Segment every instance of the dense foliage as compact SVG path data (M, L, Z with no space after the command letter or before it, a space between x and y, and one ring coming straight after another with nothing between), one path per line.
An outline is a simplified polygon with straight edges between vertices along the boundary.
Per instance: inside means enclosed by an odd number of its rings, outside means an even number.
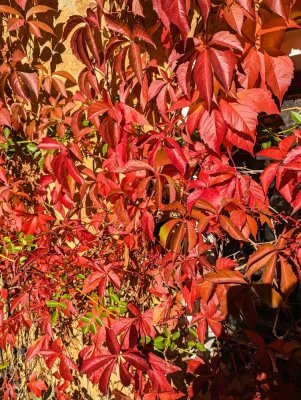
M300 113L292 112L296 128L281 131L273 121L279 119L281 103L293 77L293 61L279 50L287 29L298 29L298 24L290 17L296 0L99 0L88 8L86 16L72 16L62 29L53 23L57 11L34 0L13 0L0 6L2 29L0 64L0 272L0 337L1 399L45 398L67 399L88 398L84 377L98 385L100 392L116 399L200 399L209 391L213 399L257 399L298 398L301 356L300 317L295 306L300 278L301 236L299 213L301 206L301 150ZM55 55L63 45L71 47L73 56L83 64L78 79L56 67ZM45 54L50 52L50 62L45 63Z

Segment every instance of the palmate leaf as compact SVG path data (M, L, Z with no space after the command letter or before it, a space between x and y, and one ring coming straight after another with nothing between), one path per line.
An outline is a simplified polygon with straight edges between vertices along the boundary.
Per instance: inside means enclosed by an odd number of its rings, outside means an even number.
M68 397L72 380L78 383L77 366L69 357L69 325L79 319L84 325L82 347L77 348L80 371L108 397L124 398L128 392L145 400L162 400L203 397L208 389L213 397L228 397L236 393L265 393L267 379L269 396L288 397L297 379L293 368L283 377L286 360L296 359L301 344L290 340L297 325L293 320L285 340L269 341L273 334L265 323L268 345L261 336L261 318L255 322L257 302L252 302L253 288L266 306L282 308L294 318L295 311L287 307L300 277L301 227L296 214L301 206L301 131L280 132L271 123L291 81L293 65L280 49L286 48L281 39L297 32L298 5L295 0L237 0L233 1L187 0L133 0L113 1L95 0L82 15L72 16L62 29L67 58L62 56L63 68L77 59L81 64L72 73L55 69L63 47L53 36L61 30L53 24L55 2L12 0L0 6L4 39L0 67L0 194L1 278L5 284L0 287L0 343L5 360L19 348L21 336L30 328L43 335L26 349L29 362L41 355L53 376L53 385L62 398ZM197 356L204 352L207 333L221 336L223 325L225 330L216 355ZM45 385L34 373L25 384L35 397L44 396ZM14 381L8 378L0 389L5 398L16 398ZM239 379L241 360L241 351L247 353L248 373ZM266 142L270 144L255 158L253 152ZM153 351L161 336L163 354ZM116 390L115 381L131 388L127 391ZM283 368L275 368L280 353ZM14 373L18 377L21 373L16 362ZM252 349L243 338L245 333L252 344ZM227 324L228 313L235 323ZM238 320L241 330L232 329ZM0 368L9 372L6 361ZM229 343L231 352L222 351Z

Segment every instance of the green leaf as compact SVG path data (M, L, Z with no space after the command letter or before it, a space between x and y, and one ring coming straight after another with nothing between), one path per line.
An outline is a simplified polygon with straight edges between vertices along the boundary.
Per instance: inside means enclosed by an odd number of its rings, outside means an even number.
M147 344L151 342L151 337L147 336L144 336L140 339L140 343L145 344Z
M47 307L51 308L55 308L61 305L60 304L60 303L54 300L49 300L51 301L46 301L46 303Z
M301 125L301 114L297 112L293 111L291 111L290 114L292 118L296 124Z
M265 149L271 147L272 144L271 141L266 142L262 143L262 148Z
M85 335L86 334L89 332L89 325L86 325L82 327L82 331Z
M108 149L108 145L109 144L105 143L102 148L102 153L103 157L105 157L107 153Z
M96 334L97 332L97 331L96 327L94 323L91 323L89 327L91 332L91 333Z
M159 350L164 350L165 348L165 347L164 343L157 343L156 345L155 343L155 348Z
M205 352L206 350L205 346L201 343L200 342L196 344L197 349L202 352Z
M122 306L120 307L119 308L119 315L124 315L127 311L127 307L123 306Z
M57 309L52 313L51 318L51 324L54 325L56 324L59 316L59 313Z
M9 362L8 361L4 362L6 363L0 364L0 370L6 369L9 365Z
M190 334L196 338L198 338L197 332L192 328L190 326L189 330Z
M170 346L170 350L173 351L176 347L176 345L173 341Z
M3 130L3 136L7 139L9 136L11 132L11 130L7 127L6 126Z
M193 341L191 340L189 341L188 342L188 347L191 348L195 346L197 344Z
M103 326L103 323L101 319L97 317L95 319L96 323L100 326Z
M178 331L176 332L174 332L172 336L173 341L174 340L177 340L180 336L180 332Z
M54 308L59 307L64 310L66 310L67 307L65 303L63 303L53 300L49 300L51 301L47 301L46 304L49 308Z
M90 323L90 319L86 317L82 317L81 320L82 322L86 323Z
M34 153L38 150L39 150L36 144L34 143L29 143L27 146L27 150L32 153Z
M165 343L165 338L161 336L157 336L154 340L154 344L155 348L159 349L160 350L166 349L164 348L166 347L164 341Z
M116 304L116 303L118 304L119 303L119 299L117 295L113 293L110 295L110 298L111 304Z

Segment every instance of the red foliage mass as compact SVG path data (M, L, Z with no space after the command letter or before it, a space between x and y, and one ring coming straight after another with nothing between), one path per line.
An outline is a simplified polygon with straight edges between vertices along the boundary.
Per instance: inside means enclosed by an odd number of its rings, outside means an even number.
M130 398L109 386L114 372L124 386L130 386L131 398L147 400L188 398L195 399L210 390L213 399L255 399L298 398L301 351L300 324L291 300L296 294L300 279L301 243L300 217L301 199L301 135L298 129L282 132L264 125L265 114L279 116L281 104L293 77L293 62L279 50L285 30L301 28L290 16L296 0L231 1L207 0L98 0L88 8L86 16L73 16L66 22L60 44L59 29L50 22L57 11L30 0L12 0L9 5L0 5L5 34L0 41L0 232L1 236L0 361L4 375L1 379L3 399L17 398L22 373L19 360L30 364L40 355L52 371L57 399L73 398L69 391L77 374L86 374L104 395L109 392L117 399ZM43 48L46 39L55 46L61 46L70 37L72 54L84 65L77 80L69 73L55 68L54 53L49 71L45 66ZM27 391L38 397L47 390L46 384L35 370L27 376ZM76 360L67 350L76 328L81 328L83 340ZM27 337L24 357L19 355L20 341L30 329L35 330L36 340L30 345ZM288 321L285 333L278 334L277 325L283 313ZM215 338L215 348L208 352L204 346L211 337ZM267 314L273 325L261 327Z

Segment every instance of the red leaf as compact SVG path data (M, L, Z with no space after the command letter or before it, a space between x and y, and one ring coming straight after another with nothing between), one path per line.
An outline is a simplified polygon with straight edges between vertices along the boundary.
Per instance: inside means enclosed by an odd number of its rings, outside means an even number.
M7 22L8 32L11 32L18 29L25 24L25 20L21 18L9 18Z
M118 20L107 14L105 14L105 21L108 28L113 31L120 34L129 37L130 39L132 35L130 30L128 26L123 21L119 20Z
M255 50L252 46L247 55L244 59L241 65L245 75L241 75L240 78L240 82L244 88L248 89L254 87L258 79L261 67L260 59L258 54L256 50Z
M26 362L33 358L39 353L42 348L44 339L45 339L45 336L42 336L33 343L29 348L26 355Z
M136 43L132 42L129 47L129 61L134 73L138 80L138 81L142 87L143 80L142 67L140 48Z
M173 147L166 146L165 149L168 156L172 163L178 170L184 176L187 165L187 161L182 149L181 148Z
M265 0L265 2L271 10L282 17L287 21L291 10L292 4L293 6L294 1L288 0Z
M248 241L241 232L234 224L231 220L231 219L224 215L220 215L219 217L219 221L223 229L233 238L240 241Z
M85 23L85 19L83 17L79 16L71 16L67 22L67 24L65 25L62 37L62 40L65 41L74 28L81 23Z
M133 108L123 103L118 103L118 108L123 111L122 112L124 115L125 121L127 124L138 125L146 125L149 123L148 122L144 115L140 113Z
M150 165L143 161L135 160L130 160L132 161L128 161L126 165L122 168L121 167L120 172L127 173L128 173L145 170L153 171L153 169ZM120 169L116 170L119 171L119 170Z
M146 361L141 357L136 354L131 352L126 352L128 353L123 353L122 355L124 359L136 368L142 371L147 371L149 367Z
M25 86L27 86L31 93L33 93L36 99L38 99L39 93L39 81L38 74L34 72L32 73L18 72L19 77L21 78Z
M179 65L176 71L177 79L179 85L186 96L189 97L190 89L191 68L191 63L188 61L189 62L182 63Z
M243 50L242 46L239 40L236 35L233 34L228 31L220 31L216 33L215 33L209 43L209 45L216 45L224 47L226 47L234 49L241 51Z
M115 355L119 354L120 350L120 346L114 333L111 329L107 328L106 329L106 343L109 350L111 354Z
M244 19L244 13L242 9L238 4L232 3L230 7L226 6L224 10L224 14L226 21L232 29L234 29L241 37L242 35L242 27Z
M207 144L209 148L214 150L218 155L220 151L220 146L223 140L226 130L226 124L219 111L213 110L211 114L206 110L204 111L198 125L199 130L201 139Z
M156 48L156 46L155 44L148 33L147 32L142 26L141 24L135 24L134 27L133 32L133 36L136 38L142 39L142 40Z
M184 0L161 0L162 9L167 16L170 21L171 22L178 27L180 31L185 45L187 37L190 28L186 10L186 6Z
M65 146L56 140L49 137L47 137L42 140L42 142L37 146L41 149L50 150L57 149L64 150L66 149Z
M149 362L153 370L156 371L166 374L174 373L181 370L178 366L173 365L163 359L152 353L150 353L149 356Z
M67 156L66 163L66 167L68 172L77 183L81 185L84 183L84 179L82 177L79 173L77 169L74 165L70 158L68 157Z
M272 57L266 53L264 54L265 66L265 70L266 80L267 84L271 90L279 100L281 104L284 95L286 92L293 78L294 68L292 60L288 56L284 55L276 57Z
M298 281L297 277L296 276L293 271L292 267L283 256L280 256L281 274L281 283L280 285L282 293L286 294L287 295L292 292L296 285Z
M29 26L34 30L35 30L35 28L39 31L40 29L55 36L55 33L51 27L45 23L40 21L28 21ZM37 36L39 36L38 34Z
M0 5L0 13L5 13L17 15L21 18L23 18L22 14L19 11L12 7L5 5Z
M272 258L276 255L275 252L275 247L271 244L264 244L259 247L249 258L247 265L247 275L250 276L257 271L265 266L269 261Z
M28 0L15 0L16 3L24 10L25 10L26 6Z
M222 331L222 327L221 323L212 319L208 318L207 321L208 324L214 334L218 337L220 336Z
M232 82L233 75L235 68L236 62L236 58L234 54L231 50L222 51L211 48L210 51L210 57L213 68L216 75L222 84L225 90L229 92Z
M267 194L269 188L273 180L274 179L280 165L280 163L272 163L267 166L262 174L261 173L260 179L264 193Z
M138 16L144 17L143 8L139 0L133 0L132 5L132 10L135 15L140 15Z
M102 272L96 271L91 274L85 279L82 292L85 294L86 294L92 291L98 286L100 281L104 278L104 274Z
M150 240L153 242L154 242L154 233L155 225L153 216L147 211L145 211L142 215L141 219L142 229Z
M112 362L106 367L105 367L99 378L99 382L98 386L101 393L106 394L107 394L110 381L110 378L114 368L115 364L116 363Z
M210 12L211 4L211 0L198 0L198 1L202 14L205 24L206 26L208 18Z
M103 355L92 358L83 361L81 369L81 373L86 374L90 374L94 372L103 367L110 362L115 359L115 355Z
M205 280L215 284L223 284L232 283L245 284L247 283L244 278L242 274L240 272L226 269L222 269L215 272L210 272L203 276Z
M248 133L252 133L256 129L257 123L257 112L248 105L232 102L230 103L221 98L220 104L220 108L222 112L224 118L227 123L235 130L242 132Z
M96 101L89 106L88 111L88 118L91 119L95 118L96 116L100 116L107 112L110 108L108 104L106 102L102 101Z
M270 92L266 90L258 88L251 89L245 90L240 90L237 94L237 99L240 104L243 104L248 106L254 110L258 113L264 112L267 114L279 114L278 108L273 100Z
M5 108L1 108L0 113L0 125L5 125L11 127L11 119L9 111Z
M59 370L60 374L63 379L69 381L70 383L73 379L73 377L72 375L69 367L66 362L66 357L62 356L60 362Z
M54 9L44 5L40 5L32 7L27 11L26 16L27 21L32 15L42 13L47 13L49 11L55 11Z
M211 104L213 94L213 90L212 73L210 61L209 52L205 47L198 55L196 61L194 69L194 80L197 87L207 104L209 109Z
M250 15L254 16L254 7L253 2L254 4L253 0L237 0L237 1L241 6L242 7L247 11L251 14Z
M127 368L122 361L121 363L120 361L119 366L119 370L120 378L122 385L127 386L129 386L131 382L131 379L132 377Z

